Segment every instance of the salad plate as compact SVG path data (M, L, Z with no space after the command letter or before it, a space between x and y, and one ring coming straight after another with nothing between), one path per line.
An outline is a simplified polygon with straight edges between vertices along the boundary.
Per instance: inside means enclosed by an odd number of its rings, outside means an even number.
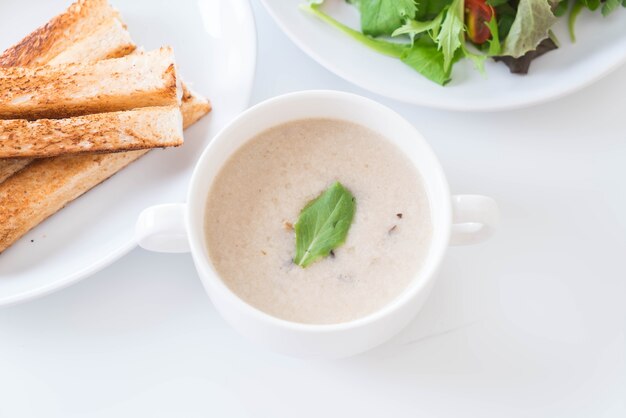
M119 10L135 43L149 50L166 44L173 47L183 80L199 93L211 99L213 111L185 132L185 145L175 149L153 151L73 202L29 232L18 242L0 255L0 305L8 305L37 297L72 284L114 262L135 247L134 228L140 212L149 206L166 201L183 201L194 166L202 151L219 130L248 106L253 83L256 60L256 33L253 15L248 0L191 0L172 2L143 0L129 1L110 0L113 5ZM22 2L6 0L0 4L0 15L5 17L0 35L0 47L4 50L66 8L72 2L31 1L26 8Z
M495 111L529 106L558 98L582 88L599 79L626 61L626 9L621 8L605 18L598 12L582 11L576 23L576 42L571 42L567 28L567 17L560 17L552 29L561 47L534 60L527 75L512 74L504 64L486 60L484 75L477 71L470 60L462 60L454 65L450 82L443 87L432 82L398 60L375 52L299 7L307 0L260 0L278 25L291 40L316 61L342 78L374 93L408 103L442 109L468 111ZM322 11L345 25L358 30L360 18L358 10L344 0L326 0L321 6Z

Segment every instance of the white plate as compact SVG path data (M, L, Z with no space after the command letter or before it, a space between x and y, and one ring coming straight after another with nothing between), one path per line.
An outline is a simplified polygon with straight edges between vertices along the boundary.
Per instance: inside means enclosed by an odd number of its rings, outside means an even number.
M173 45L183 79L196 90L211 99L214 109L209 115L185 132L185 145L178 149L153 151L76 201L37 227L0 256L0 306L37 297L76 282L115 261L135 247L133 235L135 222L142 209L158 203L183 201L195 162L212 137L228 122L248 106L254 75L256 59L256 29L249 3L245 0L202 0L174 1L135 0L131 1L111 0L115 7L119 9L135 42L149 50L166 44ZM4 49L64 9L70 2L29 1L26 8L23 1L3 0L0 4L2 27L0 34L0 48Z
M286 34L304 51L323 66L346 80L375 93L409 103L452 110L501 110L532 105L565 95L583 87L600 78L626 61L626 9L621 8L605 19L598 13L582 12L576 27L578 40L574 45L569 41L563 18L557 25L555 31L561 43L561 49L549 53L533 62L527 76L512 75L503 63L487 62L487 79L473 69L471 63L464 60L454 67L452 82L445 87L434 84L398 60L378 54L314 17L299 10L298 5L307 0L262 0L266 8ZM327 0L323 9L338 20L355 28L359 27L359 17L355 8L342 0Z

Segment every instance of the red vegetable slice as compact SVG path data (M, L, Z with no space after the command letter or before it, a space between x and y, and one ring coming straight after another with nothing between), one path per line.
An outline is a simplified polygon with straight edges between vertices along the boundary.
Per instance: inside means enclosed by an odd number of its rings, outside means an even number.
M467 28L468 37L473 43L479 45L484 43L491 38L491 32L487 24L495 14L494 9L486 3L486 0L465 0L465 21Z

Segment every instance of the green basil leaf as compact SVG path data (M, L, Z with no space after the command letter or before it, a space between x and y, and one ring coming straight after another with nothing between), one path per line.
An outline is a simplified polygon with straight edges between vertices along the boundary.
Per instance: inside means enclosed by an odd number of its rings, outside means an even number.
M356 210L355 197L337 181L318 197L310 202L302 209L297 222L294 226L296 237L296 252L294 263L304 268L321 258L329 255L330 251L342 245L345 241Z

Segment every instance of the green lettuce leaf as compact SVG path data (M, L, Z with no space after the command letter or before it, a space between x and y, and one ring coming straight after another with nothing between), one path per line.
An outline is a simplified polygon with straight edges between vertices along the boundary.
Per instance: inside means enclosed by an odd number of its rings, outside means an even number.
M600 0L579 0L582 4L590 10L593 11L597 10L600 6L601 2Z
M442 51L444 60L444 70L448 72L455 56L455 52L459 49L464 41L463 31L464 29L464 0L453 0L441 25L441 28L436 39L439 49Z
M416 39L413 45L398 43L375 39L351 28L345 25L326 14L320 8L320 4L314 3L301 4L301 9L311 14L348 35L359 42L380 53L393 57L398 58L407 65L430 80L443 86L450 81L451 66L444 68L444 53L430 37L423 37ZM454 62L461 57L460 49L457 49L451 61ZM434 25L430 32L431 37L436 37L436 32L439 25Z
M475 53L471 51L463 44L461 48L462 56L471 60L474 65L475 69L480 72L483 77L486 77L486 73L485 69L484 64L488 56L480 53Z
M495 16L492 16L491 20L487 24L488 27L491 33L491 37L488 41L489 46L487 54L490 56L496 56L501 55L502 51L502 46L500 40L499 34L498 23Z
M354 0L350 1L359 9L361 17L361 29L364 34L372 36L390 35L403 24L405 20L414 18L416 13L417 8L414 0Z
M517 13L517 9L512 7L510 4L506 3L495 7L495 13L498 25L498 31L501 42L506 38L515 19Z
M313 15L348 35L354 39L374 50L382 54L396 58L400 58L407 47L406 45L379 40L373 38L349 27L336 20L320 10L320 4L316 3L312 3L308 4L301 4L299 8Z
M450 81L450 68L446 69L444 66L444 56L442 51L428 38L418 40L410 49L406 50L401 57L402 62L409 66L430 80L443 86Z
M487 0L486 3L491 6L494 7L495 7L508 3L509 0Z
M415 37L425 32L431 33L431 38L436 39L440 30L444 14L443 11L434 19L429 21L419 21L411 19L406 21L404 25L395 30L392 34L393 37L399 36L407 33L413 42Z
M539 43L548 37L548 31L557 19L552 12L550 3L546 0L520 0L516 16L505 40L503 44L502 55L511 56L517 58L522 56L528 52L536 49Z
M435 19L434 18L438 15L452 3L452 0L416 0L417 10L415 17L415 19L422 20L422 21Z
M560 17L564 15L567 11L569 8L569 0L561 0L558 4L553 10L553 12L556 17Z
M603 16L607 16L620 6L620 0L606 0L606 1L602 6L601 12ZM623 4L626 5L626 2Z

